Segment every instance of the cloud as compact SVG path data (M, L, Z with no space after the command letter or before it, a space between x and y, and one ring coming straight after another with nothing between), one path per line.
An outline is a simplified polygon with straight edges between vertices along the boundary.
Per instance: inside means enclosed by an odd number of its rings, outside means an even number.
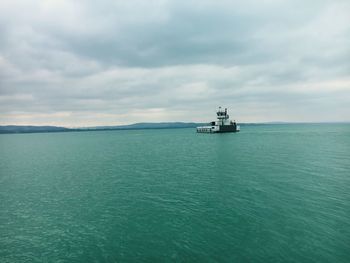
M241 121L349 121L350 85L349 81L350 63L350 4L346 1L246 1L140 1L30 1L1 1L0 9L0 124L51 124L73 126L121 124L142 121L205 121L212 118L216 107L222 105L232 110L235 118Z

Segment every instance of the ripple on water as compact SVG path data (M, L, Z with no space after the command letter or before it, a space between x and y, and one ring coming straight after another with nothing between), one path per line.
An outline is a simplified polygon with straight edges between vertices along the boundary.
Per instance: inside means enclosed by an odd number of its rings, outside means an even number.
M0 135L0 164L0 257L5 262L33 262L52 261L56 262L127 261L157 261L272 262L350 262L348 246L350 242L349 203L350 124L336 125L289 125L244 126L240 134L210 135L197 134L191 129L69 133L10 135Z

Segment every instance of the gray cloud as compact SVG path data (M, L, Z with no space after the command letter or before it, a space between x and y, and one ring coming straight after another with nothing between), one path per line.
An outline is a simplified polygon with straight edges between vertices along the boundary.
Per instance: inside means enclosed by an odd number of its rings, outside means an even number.
M218 105L230 107L239 121L330 121L349 121L350 110L347 106L350 102L350 4L345 1L244 1L148 1L2 1L0 7L0 124L49 124L73 126L104 125L142 121L207 121Z

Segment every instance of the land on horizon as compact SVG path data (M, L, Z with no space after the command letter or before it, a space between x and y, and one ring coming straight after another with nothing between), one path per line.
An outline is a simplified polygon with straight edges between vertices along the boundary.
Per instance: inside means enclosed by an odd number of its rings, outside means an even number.
M32 125L0 125L0 134L25 133L36 133L59 132L88 131L116 130L126 130L149 129L166 129L189 128L193 128L204 125L208 125L208 123L192 122L147 122L143 123L137 123L126 125L99 126L68 128L70 127L54 126L46 125L42 126ZM291 124L316 124L339 123L350 123L348 122L287 122L278 121L274 122L254 122L238 123L243 126L250 125L268 125Z

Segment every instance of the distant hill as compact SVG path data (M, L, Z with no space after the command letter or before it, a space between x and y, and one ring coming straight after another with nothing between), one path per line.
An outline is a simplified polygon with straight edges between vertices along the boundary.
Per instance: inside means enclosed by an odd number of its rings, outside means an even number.
M202 123L195 123L173 122L163 122L161 123L137 123L129 125L111 126L84 127L80 128L70 128L51 126L24 126L16 125L0 126L0 134L11 133L30 133L51 132L59 132L82 131L88 131L111 130L124 130L147 129L162 129L185 128L193 128L202 125L206 125Z
M192 123L178 122L162 122L160 123L137 123L128 125L110 126L101 126L93 127L79 128L79 130L120 130L141 129L160 129L179 128L193 128L201 125L205 125L207 124L200 123L196 123L190 122Z
M31 133L50 132L60 132L69 131L72 129L62 127L50 126L26 126L12 125L8 125L6 126L0 126L0 134L3 133Z

